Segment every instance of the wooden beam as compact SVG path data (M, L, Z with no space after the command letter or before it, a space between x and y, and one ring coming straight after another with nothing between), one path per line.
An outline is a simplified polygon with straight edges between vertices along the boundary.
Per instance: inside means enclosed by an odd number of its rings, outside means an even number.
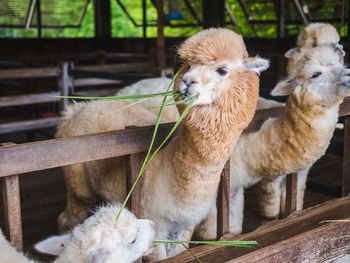
M277 36L278 38L282 38L285 37L285 0L278 0L278 17L277 32Z
M289 215L293 212L296 211L297 203L297 192L298 178L298 174L296 173L292 173L294 174L288 174L286 177L286 198L285 209L285 213L284 217L288 216Z
M223 237L223 240L253 240L258 242L260 249L311 230L320 226L319 223L324 220L343 219L350 216L350 196L338 199L334 199L319 205L301 211L297 211L285 219L275 220L268 223L249 233L241 235L228 234ZM197 256L204 262L208 262L223 263L238 257L252 252L252 249L246 248L209 245L203 245L191 249L193 253ZM162 261L160 263L175 263L179 262L186 263L199 263L188 252L184 252L176 256Z
M327 262L346 257L350 255L350 223L338 222L333 222L335 223L326 224L315 229L301 234L295 237L282 241L278 243L250 253L244 256L229 261L226 263L270 263L291 262L295 263L312 262ZM345 263L349 261L341 261Z
M88 86L92 86L109 85L113 84L112 85L124 83L122 81L118 80L113 80L94 78L85 78L83 79L74 79L73 82L75 84L73 84L75 88L84 86L84 87Z
M110 38L111 36L111 13L110 0L94 0L94 13L95 37L98 38L103 39Z
M349 115L344 118L344 144L342 172L342 195L345 196L349 194L350 192L350 115Z
M21 251L23 248L22 227L21 214L20 193L19 182L19 175L13 175L3 178L2 179L2 189L3 201L6 233L11 243L17 250ZM6 146L15 145L12 143L6 143L0 145L1 146Z
M136 180L139 173L141 167L141 163L145 156L141 153L137 154L126 155L126 192L128 193L132 187ZM130 211L134 213L137 218L141 218L142 213L141 206L141 183L140 181L136 184L128 203L128 207Z
M121 130L90 135L79 136L65 139L60 139L31 143L26 143L12 147L0 149L0 177L3 176L62 166L70 164L126 155L136 153L145 152L148 148L153 132L154 126L148 126L134 129L130 131ZM49 118L47 119L26 121L22 123L26 129L22 128L16 128L16 126L21 127L16 123L0 125L0 134L15 129L18 131L39 128L55 126L59 118ZM244 132L250 132L258 130L263 122L268 118L281 116L284 111L284 107L267 109L257 111L251 123ZM170 130L173 125L173 123L160 125L157 141L164 139L166 135ZM28 160L28 156L32 155L34 152L38 157L36 161ZM57 149L66 149L63 151L57 151ZM344 103L349 104L348 99ZM101 151L94 151L98 148Z
M76 96L99 96L97 97L106 96L110 96L114 94L120 90L120 88L110 88L106 89L98 89L82 91L78 91L71 95Z
M237 21L236 18L235 18L233 13L228 3L227 2L226 0L225 2L225 9L231 20L233 25L237 25Z
M225 25L225 0L218 0L214 1L208 0L203 0L203 28L220 27L224 27Z
M293 0L295 6L301 18L304 25L307 25L309 23L307 18L299 1L300 0Z
M34 68L14 69L4 69L0 70L0 79L16 79L31 78L50 77L54 77L58 76L60 71L58 67L49 67L47 68Z
M163 9L163 0L156 0L157 14L157 66L160 68L166 67L165 43L164 34L164 27L165 21Z
M0 177L45 169L67 165L75 163L83 162L121 156L143 152L147 151L153 134L154 126L136 128L131 130L122 130L102 133L91 135L78 136L65 139L56 139L22 144L14 146L0 148ZM173 124L162 124L157 134L155 145L159 145L161 141L165 138L173 126ZM36 158L28 158L28 156L33 156L34 153Z
M221 174L220 182L218 187L217 202L217 239L219 239L225 234L229 233L229 214L230 212L229 208L230 188L230 160L228 160L225 165L223 170Z
M40 93L24 95L2 97L0 97L0 108L2 107L6 107L24 105L36 104L52 102L58 101L61 99L50 97L51 96L56 96L60 95L60 93L56 91L51 91L53 92L44 93Z
M78 70L95 71L112 73L119 72L125 72L129 71L134 72L141 72L147 69L150 69L153 65L149 62L126 62L128 63L108 64L97 65L79 66L74 68L74 70Z
M29 5L26 21L25 25L25 29L29 29L30 27L34 12L36 5L36 0L31 0Z
M59 119L59 117L54 117L52 118L47 118L37 119L25 121L20 121L1 124L0 125L0 134L10 133L15 132L25 131L39 129L52 127L56 126L57 123Z
M61 73L58 79L58 85L60 90L61 96L67 96L72 92L70 92L72 89L72 79L69 75L69 62L63 62L61 66ZM66 98L62 98L61 101L60 106L60 110L63 111L66 107L68 103L68 99Z

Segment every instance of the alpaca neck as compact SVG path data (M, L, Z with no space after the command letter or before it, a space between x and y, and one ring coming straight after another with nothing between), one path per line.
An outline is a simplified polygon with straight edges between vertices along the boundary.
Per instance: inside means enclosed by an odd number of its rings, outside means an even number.
M220 132L222 124L218 125L217 129L188 127L186 124L180 129L178 139L174 141L175 147L175 153L172 160L173 166L176 172L176 176L174 180L175 185L171 186L178 189L176 189L177 194L181 194L187 198L192 197L201 200L207 196L212 197L217 188L221 172L241 132L239 131L234 123L226 123L231 128L224 133Z
M312 104L293 93L288 99L286 110L281 118L273 120L270 124L262 128L263 134L257 135L263 139L269 138L271 140L263 142L265 146L264 151L260 152L261 158L260 169L263 175L268 176L279 176L283 174L291 173L308 167L324 154L329 144L331 138L333 134L338 117L338 112L340 103L328 108ZM273 159L270 159L272 155Z

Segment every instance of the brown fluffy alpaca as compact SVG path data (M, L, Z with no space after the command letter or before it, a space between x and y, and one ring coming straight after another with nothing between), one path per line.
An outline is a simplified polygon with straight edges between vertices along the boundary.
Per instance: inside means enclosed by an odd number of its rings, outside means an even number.
M156 224L156 239L166 239L189 240L194 227L205 217L214 201L222 169L243 129L247 126L254 114L258 94L259 78L252 72L244 70L247 54L241 36L227 29L209 29L201 32L186 40L178 50L179 56L183 61L183 70L175 82L175 88L190 97L197 96L195 103L184 119L178 135L153 159L143 176L142 191L142 217L152 219ZM125 199L125 182L123 170L117 166L121 163L120 158L77 165L65 173L68 192L67 208L58 220L62 229L76 223L85 216L93 200L119 201ZM116 122L128 113L128 109L110 115L110 119L102 118L93 113L97 111L107 111L100 102L92 102L84 105L78 110L72 109L59 126L66 130L59 133L68 136L85 133L110 130L109 124ZM176 254L184 250L182 246L171 246L167 248L164 244L158 244L151 256L151 260L159 260ZM184 110L185 104L178 106L180 112ZM254 68L254 60L246 64Z

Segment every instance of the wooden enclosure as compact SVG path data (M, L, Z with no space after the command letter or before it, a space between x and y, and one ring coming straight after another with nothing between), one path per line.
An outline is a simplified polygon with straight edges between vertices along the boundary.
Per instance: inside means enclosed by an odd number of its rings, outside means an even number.
M193 248L193 252L205 262L256 262L260 259L265 259L261 262L279 262L277 255L283 253L285 262L294 257L296 252L291 251L292 246L301 252L304 245L316 236L321 238L326 237L331 230L333 241L340 235L346 238L336 242L335 241L331 251L342 253L350 252L349 242L350 228L349 223L332 223L324 226L319 225L320 221L350 217L350 187L350 98L347 98L341 106L339 115L345 117L344 130L343 182L342 189L343 198L332 200L326 203L306 210L294 212L296 195L296 175L288 175L286 211L293 214L284 219L274 221L250 233L242 235L236 235L228 234L229 196L229 167L226 165L221 178L218 195L218 222L217 237L224 240L257 240L261 249L254 251L244 248L229 247L206 245ZM126 156L127 172L127 191L131 187L137 176L144 153L147 149L153 133L153 126L147 127L131 127L123 130L63 139L57 139L16 145L10 142L2 145L0 149L0 176L2 180L6 230L10 240L18 249L22 249L21 206L18 175L31 176L25 173L77 163L119 156ZM257 130L268 117L277 117L283 114L284 107L276 108L257 111L253 120L244 132L251 132ZM140 215L141 209L141 199L140 184L138 184L131 197L129 207L136 215ZM173 258L168 259L161 262L196 262L194 258L186 252ZM171 129L172 124L165 124L160 127L156 141L157 146ZM316 256L323 257L331 253L328 246L314 244L319 249L324 249L324 253ZM292 242L285 245L284 240ZM100 151L95 151L96 147Z

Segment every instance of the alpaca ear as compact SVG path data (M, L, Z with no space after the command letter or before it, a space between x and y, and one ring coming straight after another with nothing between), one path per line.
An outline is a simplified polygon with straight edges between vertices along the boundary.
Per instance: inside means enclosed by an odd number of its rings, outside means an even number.
M290 58L296 53L300 50L297 48L293 48L289 50L284 54L285 57L289 59Z
M262 58L258 56L257 57L244 59L244 69L250 71L252 71L259 75L260 75L261 72L267 70L270 64L270 61L267 59Z
M293 92L295 88L295 84L293 80L289 79L285 79L287 80L280 81L271 92L270 94L273 96L284 96L288 95Z
M93 250L89 255L87 261L87 263L101 263L105 262L105 261L110 254L110 251L107 250L102 248L100 248Z
M34 247L37 251L46 254L48 254L56 256L60 254L65 247L68 242L69 242L71 235L70 233L62 235L56 236L55 236L48 238L37 243Z
M343 49L343 45L342 45L338 43L336 45L335 43L335 48L338 53L342 59L343 58L344 58L346 54L344 50Z

